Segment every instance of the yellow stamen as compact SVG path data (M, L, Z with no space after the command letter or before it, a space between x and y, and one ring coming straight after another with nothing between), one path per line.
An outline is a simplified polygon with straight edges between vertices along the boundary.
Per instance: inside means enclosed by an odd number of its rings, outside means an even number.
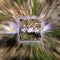
M10 32L14 32L15 30L12 28L9 29Z

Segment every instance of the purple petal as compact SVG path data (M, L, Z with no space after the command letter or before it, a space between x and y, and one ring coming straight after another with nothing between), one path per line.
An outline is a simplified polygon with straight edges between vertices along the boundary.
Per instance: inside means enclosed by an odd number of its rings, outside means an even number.
M43 32L46 32L50 30L51 28L51 24L48 24L44 27Z
M9 21L9 23L10 27L16 30L17 31L19 26L17 26L19 25L14 23L14 22Z
M14 28L16 24L13 22L9 21L9 26L13 28Z
M42 19L41 24L42 27L45 26L45 20L43 20Z

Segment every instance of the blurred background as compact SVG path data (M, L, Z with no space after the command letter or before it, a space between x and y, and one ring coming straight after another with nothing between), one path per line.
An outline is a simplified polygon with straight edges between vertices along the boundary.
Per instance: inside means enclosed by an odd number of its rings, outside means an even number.
M0 60L60 60L60 0L0 0ZM31 18L33 16L35 16L39 18L40 19L35 19L35 17L33 17L33 19L29 19L23 20L25 19L20 17L27 17ZM39 39L41 39L41 42L30 42L26 43L29 39L29 41L31 40L35 40L35 41ZM26 41L25 43L21 43L20 39L21 40ZM26 29L23 28L27 28L25 27L30 28L26 30ZM35 28L37 29L32 29ZM22 31L24 32L21 32ZM39 32L41 33L38 33Z

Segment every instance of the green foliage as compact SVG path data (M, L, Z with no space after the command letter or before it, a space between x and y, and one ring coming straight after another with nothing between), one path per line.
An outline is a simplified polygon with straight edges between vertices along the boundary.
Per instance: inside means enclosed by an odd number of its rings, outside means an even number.
M19 5L22 4L24 4L22 3L26 0L16 0L16 1Z
M33 1L32 13L34 15L36 15L40 6L40 2L37 0L33 0L32 3Z
M29 56L29 60L55 60L55 58L51 52L51 54L47 53L44 53L42 47L42 45L37 43L31 43L27 44L24 44L24 46L28 48L29 51L31 48L32 52L31 54L30 52L31 56ZM48 50L47 49L47 51L48 51Z
M6 19L7 20L11 18L11 17L8 16L0 13L0 19Z
M40 28L40 24L37 24L36 27L39 28Z
M22 40L29 40L29 38L32 38L32 35L29 35L29 34L25 32L26 33L22 32L20 37L21 37Z
M8 17L2 14L0 14L0 19L4 18L3 19Z
M27 27L28 24L28 20L25 20L24 23Z
M57 37L60 37L60 28L59 30L53 31L53 33L52 34Z

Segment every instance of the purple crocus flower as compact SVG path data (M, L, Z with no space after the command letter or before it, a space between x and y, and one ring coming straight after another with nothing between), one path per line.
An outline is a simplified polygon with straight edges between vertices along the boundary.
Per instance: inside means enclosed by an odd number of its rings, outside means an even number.
M5 33L17 33L18 29L18 24L11 21L10 22L9 20L8 25L3 25L4 30L8 32Z
M43 33L43 34L51 29L51 23L50 23L46 25L45 26L45 22L44 19L41 23L41 33Z

